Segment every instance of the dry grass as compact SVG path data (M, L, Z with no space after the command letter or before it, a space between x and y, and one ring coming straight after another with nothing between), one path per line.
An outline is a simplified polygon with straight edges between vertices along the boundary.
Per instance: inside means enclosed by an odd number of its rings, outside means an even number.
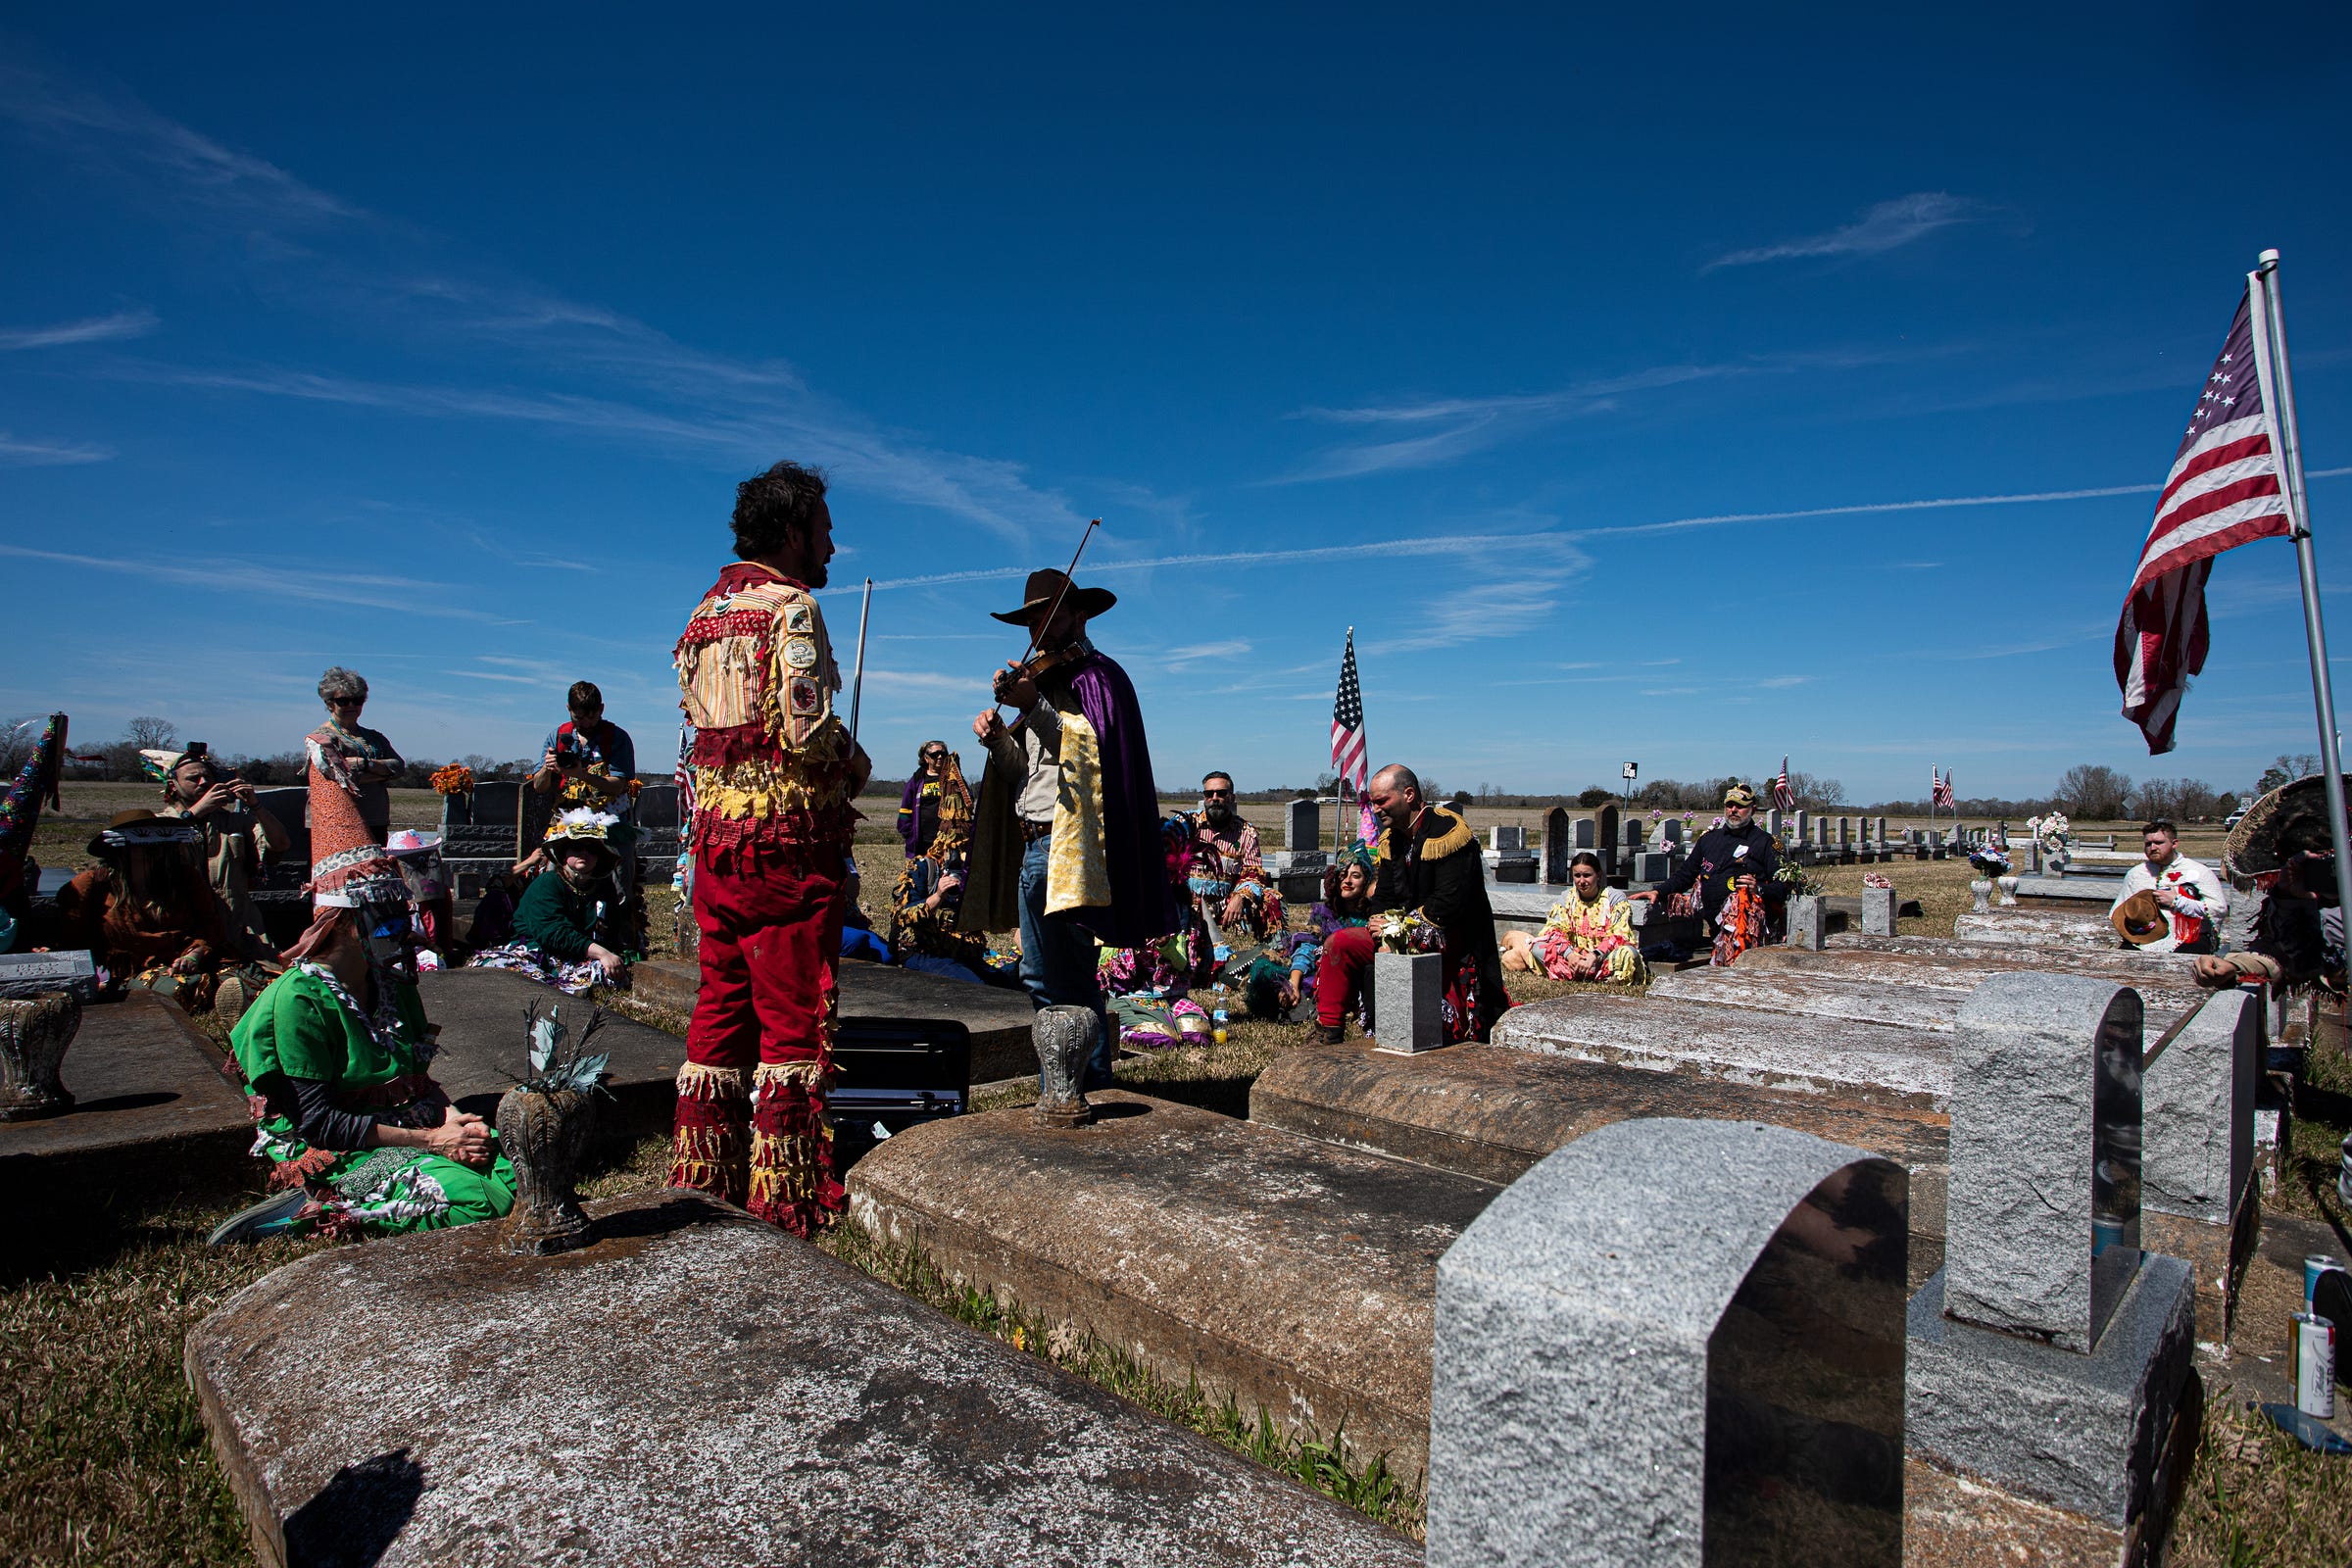
M2279 1432L2224 1386L2211 1394L2200 1444L2176 1522L2168 1561L2176 1568L2341 1568L2352 1559L2352 1460L2311 1453Z

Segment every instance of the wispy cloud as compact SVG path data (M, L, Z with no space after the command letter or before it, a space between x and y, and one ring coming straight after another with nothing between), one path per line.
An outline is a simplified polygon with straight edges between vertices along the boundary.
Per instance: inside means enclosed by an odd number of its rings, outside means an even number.
M235 237L280 297L409 341L423 337L508 357L508 378L528 378L529 386L433 386L339 377L300 368L135 367L117 370L171 384L388 410L421 416L510 419L723 459L729 467L788 451L830 467L837 483L853 490L953 514L1024 546L1033 527L1061 531L1080 521L1060 495L1033 484L1019 463L939 449L815 392L791 366L776 360L702 353L613 309L564 299L528 280L501 276L488 267L452 267L438 239L359 208L262 159L226 147L126 96L62 84L22 64L0 67L0 119L128 184L150 203Z
M1795 259L1882 254L1916 241L1937 230L1981 218L1990 211L1988 204L1943 192L1920 192L1875 204L1859 220L1830 231L1754 248L1732 251L1709 262L1701 271Z
M1525 535L1514 533L1484 536L1447 535L1354 541L1346 544L1280 550L1210 552L1139 558L1089 558L1082 576L1205 565L1263 565L1416 554L1435 550L1457 551L1516 543ZM874 581L876 592L1025 578L1031 568L1021 565L928 574ZM835 597L857 593L862 588L844 587L830 591Z
M1189 670L1203 662L1229 661L1248 656L1253 645L1247 640L1229 639L1169 649L1159 657L1159 662L1167 669L1180 671Z
M1942 568L1946 564L1939 561L1933 562L1907 562L1883 564L1883 568L1889 570L1922 570Z
M112 449L96 444L74 442L56 442L18 438L0 430L0 466L40 466L80 465L104 462L116 456Z
M240 594L265 600L274 597L390 610L419 615L493 622L500 618L485 612L450 607L446 601L451 589L447 584L377 574L356 569L348 572L309 572L247 562L240 564L233 578ZM183 564L129 553L115 557L98 557L0 544L0 556L75 566L86 570L220 591L223 575L212 564Z
M1783 689L1794 687L1807 683L1812 677L1801 675L1781 675L1762 679L1755 684L1764 689Z
M1509 576L1453 587L1440 587L1429 595L1415 637L1416 647L1442 647L1482 640L1519 636L1558 620L1561 596L1569 583L1590 571L1592 560L1574 546L1562 545L1546 550L1540 561L1516 565Z
M159 319L151 311L137 310L41 327L0 328L0 352L25 350L130 339L149 335L159 324Z

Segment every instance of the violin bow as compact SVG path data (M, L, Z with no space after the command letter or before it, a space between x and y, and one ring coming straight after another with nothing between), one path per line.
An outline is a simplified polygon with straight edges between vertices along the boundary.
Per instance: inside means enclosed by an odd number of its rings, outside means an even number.
M1037 652L1044 629L1050 624L1061 607L1073 583L1075 568L1094 531L1101 526L1102 519L1098 517L1090 520L1064 573L1064 580L1046 615L1037 619L1033 624L1032 635L1025 652L1017 663L1025 664Z

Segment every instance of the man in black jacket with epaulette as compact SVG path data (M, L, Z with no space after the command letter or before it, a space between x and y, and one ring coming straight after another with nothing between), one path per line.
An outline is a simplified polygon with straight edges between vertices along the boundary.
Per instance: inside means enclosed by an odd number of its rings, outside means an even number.
M1457 814L1424 803L1416 774L1400 764L1391 764L1372 776L1365 797L1384 824L1375 855L1377 869L1372 906L1375 910L1418 913L1435 929L1446 971L1445 1015L1447 1042L1487 1039L1494 1022L1511 1004L1504 988L1496 936L1477 838ZM1374 945L1369 935L1343 931L1328 946L1348 974L1332 976L1346 983L1369 963ZM1322 1037L1333 1039L1339 1031L1325 1025Z
M1723 805L1724 826L1711 828L1700 836L1676 872L1657 888L1629 895L1635 901L1668 900L1696 886L1700 915L1711 928L1736 884L1758 893L1775 911L1784 904L1789 887L1778 881L1779 848L1773 836L1753 819L1758 797L1746 784L1735 782L1727 789Z

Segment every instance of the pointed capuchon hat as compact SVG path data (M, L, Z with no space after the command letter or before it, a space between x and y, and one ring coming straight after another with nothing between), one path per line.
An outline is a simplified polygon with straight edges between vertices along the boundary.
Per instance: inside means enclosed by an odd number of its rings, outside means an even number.
M364 904L405 904L411 895L397 863L384 847L375 842L361 815L355 795L343 784L321 772L315 755L309 776L309 813L313 860L311 877L307 887L318 906L356 907Z

